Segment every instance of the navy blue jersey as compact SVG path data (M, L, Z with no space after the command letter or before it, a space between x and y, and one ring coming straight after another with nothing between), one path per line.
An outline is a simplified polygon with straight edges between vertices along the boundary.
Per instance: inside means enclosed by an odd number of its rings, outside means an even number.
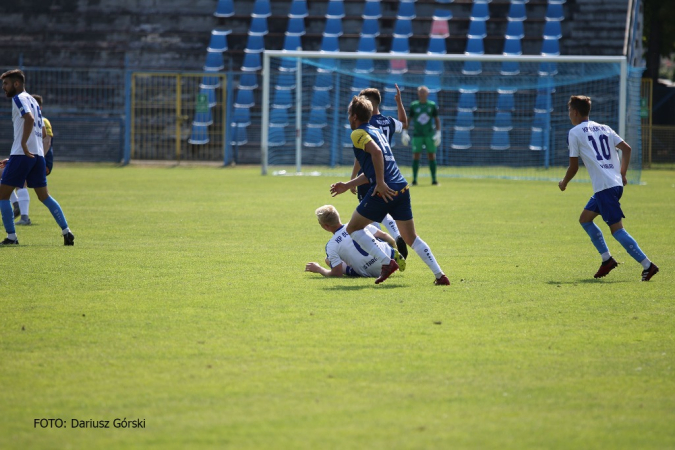
M372 115L369 124L375 127L380 129L391 146L393 139L394 133L401 132L402 128L402 123L392 117L386 116L381 115L383 114Z
M373 141L379 147L382 152L384 163L384 181L392 190L400 190L406 186L407 182L400 172L393 155L388 141L383 135L380 129L368 124L363 124L352 132L351 137L353 144L354 154L362 170L372 185L376 184L375 172L371 155L364 150L367 143Z

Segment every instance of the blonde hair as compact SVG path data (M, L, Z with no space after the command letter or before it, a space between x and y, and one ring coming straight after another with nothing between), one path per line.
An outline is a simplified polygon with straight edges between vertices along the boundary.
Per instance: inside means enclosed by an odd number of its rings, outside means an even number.
M328 226L335 226L340 224L340 217L338 212L336 208L332 205L325 205L316 209L315 213L320 224Z
M354 96L351 102L348 110L350 115L354 114L360 122L367 123L372 116L373 108L372 104L366 97L362 96Z

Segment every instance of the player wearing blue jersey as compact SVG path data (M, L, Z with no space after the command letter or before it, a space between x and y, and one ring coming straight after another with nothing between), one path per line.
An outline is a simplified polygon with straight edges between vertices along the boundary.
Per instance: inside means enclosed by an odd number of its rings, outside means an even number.
M623 188L627 183L626 177L632 148L608 126L589 120L591 105L591 98L584 96L572 96L568 103L569 117L574 127L569 131L568 139L570 162L565 177L559 183L560 190L564 192L568 184L578 171L578 160L580 156L589 173L593 187L594 193L582 212L579 221L600 254L603 261L594 278L602 278L618 265L608 250L602 231L592 221L600 214L609 227L613 237L625 248L629 255L643 266L641 277L642 281L649 281L660 269L648 259L636 242L623 227L622 220L624 215L619 202L623 192ZM622 151L622 157L620 162L616 147Z
M355 156L364 173L347 182L339 182L331 185L330 191L333 197L365 183L370 183L370 189L353 214L346 230L351 237L362 249L382 262L382 268L380 276L375 283L380 284L399 268L398 264L379 248L373 235L365 228L373 222L381 222L388 212L395 219L404 240L423 260L435 275L435 285L450 285L449 281L441 269L427 244L416 234L411 206L409 186L405 178L401 175L387 140L378 129L369 124L373 109L369 100L361 96L352 98L348 111L350 126L353 131L351 136Z
M381 95L379 90L375 88L370 88L364 89L358 94L367 98L371 103L373 107L373 114L369 122L373 126L379 128L387 139L391 147L395 133L401 133L403 129L407 127L407 116L401 98L401 93L397 84L395 84L396 91L395 100L397 104L397 110L398 120L394 117L382 115L379 110L379 106L381 103ZM395 221L388 213L382 223L390 234L395 238L398 251L402 254L404 258L407 258L408 252L405 242L401 236ZM370 186L367 184L357 186L356 191L359 202L363 200ZM360 166L355 158L351 179L356 178L360 173Z
M2 162L3 171L0 180L0 209L4 226L8 236L0 245L15 245L19 243L16 234L12 207L10 203L11 192L16 188L26 186L34 189L40 201L47 207L62 230L65 245L74 245L74 237L70 230L60 205L50 196L47 188L46 169L43 146L43 120L40 108L35 99L24 90L25 78L23 72L17 69L6 72L0 75L3 89L7 97L12 98L12 117L14 128L14 140L9 158Z

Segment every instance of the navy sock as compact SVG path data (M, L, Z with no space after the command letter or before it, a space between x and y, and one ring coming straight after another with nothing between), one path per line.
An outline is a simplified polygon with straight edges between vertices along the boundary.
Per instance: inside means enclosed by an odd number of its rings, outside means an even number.
M599 227L593 222L586 222L581 224L582 228L586 231L590 238L593 244L601 255L609 252L608 248L604 239L603 233Z
M60 206L56 200L50 196L42 203L47 207L62 230L68 229L68 225L62 210Z

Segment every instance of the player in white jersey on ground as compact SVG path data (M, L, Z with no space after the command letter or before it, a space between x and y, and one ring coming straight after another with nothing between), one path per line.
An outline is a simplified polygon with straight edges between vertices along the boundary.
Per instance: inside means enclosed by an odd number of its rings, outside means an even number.
M314 261L306 264L305 271L321 274L326 277L358 276L363 277L377 277L381 274L382 261L375 257L370 255L358 246L346 231L346 227L341 223L339 213L333 205L325 205L314 211L321 227L333 235L326 245L326 263L331 269L324 268ZM400 271L405 270L405 260L394 247L395 243L393 238L373 225L368 225L370 231L376 238L385 240L376 242L379 248L398 262Z
M368 88L360 91L359 96L364 96L370 101L373 107L373 114L369 122L373 126L380 129L389 142L391 147L395 133L401 133L408 125L407 116L401 98L401 92L397 84L395 84L396 92L394 99L397 105L397 110L398 120L394 117L382 115L379 109L382 99L379 89L373 88ZM408 255L408 250L394 219L388 213L382 223L392 237L394 237L397 249L405 259ZM371 185L365 184L351 190L353 194L357 194L360 203ZM355 158L351 179L356 178L361 170L360 165Z
M565 176L559 183L559 189L563 192L578 170L578 160L580 156L589 173L595 194L591 198L582 212L579 221L581 225L590 237L593 244L601 255L603 261L594 278L602 278L618 265L610 253L604 239L602 231L592 221L600 214L609 227L613 237L625 248L629 255L643 266L641 281L649 281L660 269L649 260L632 237L625 230L622 223L623 214L619 201L623 192L623 188L627 183L626 175L632 148L608 126L589 120L589 115L591 108L591 98L584 96L572 96L568 103L569 117L574 127L569 131L568 139L570 163ZM623 152L620 162L617 148Z
M40 201L48 208L61 229L65 245L69 246L74 245L74 237L70 230L60 205L49 195L46 178L46 166L42 142L43 122L40 108L36 100L24 90L25 77L22 71L17 69L3 73L0 77L2 81L2 87L7 97L12 98L12 117L14 128L14 139L9 159L0 162L0 166L3 170L0 180L0 210L4 226L7 233L7 238L0 242L1 246L17 245L19 242L15 232L14 216L10 200L11 192L17 187L22 188L26 183L29 188L34 189Z

